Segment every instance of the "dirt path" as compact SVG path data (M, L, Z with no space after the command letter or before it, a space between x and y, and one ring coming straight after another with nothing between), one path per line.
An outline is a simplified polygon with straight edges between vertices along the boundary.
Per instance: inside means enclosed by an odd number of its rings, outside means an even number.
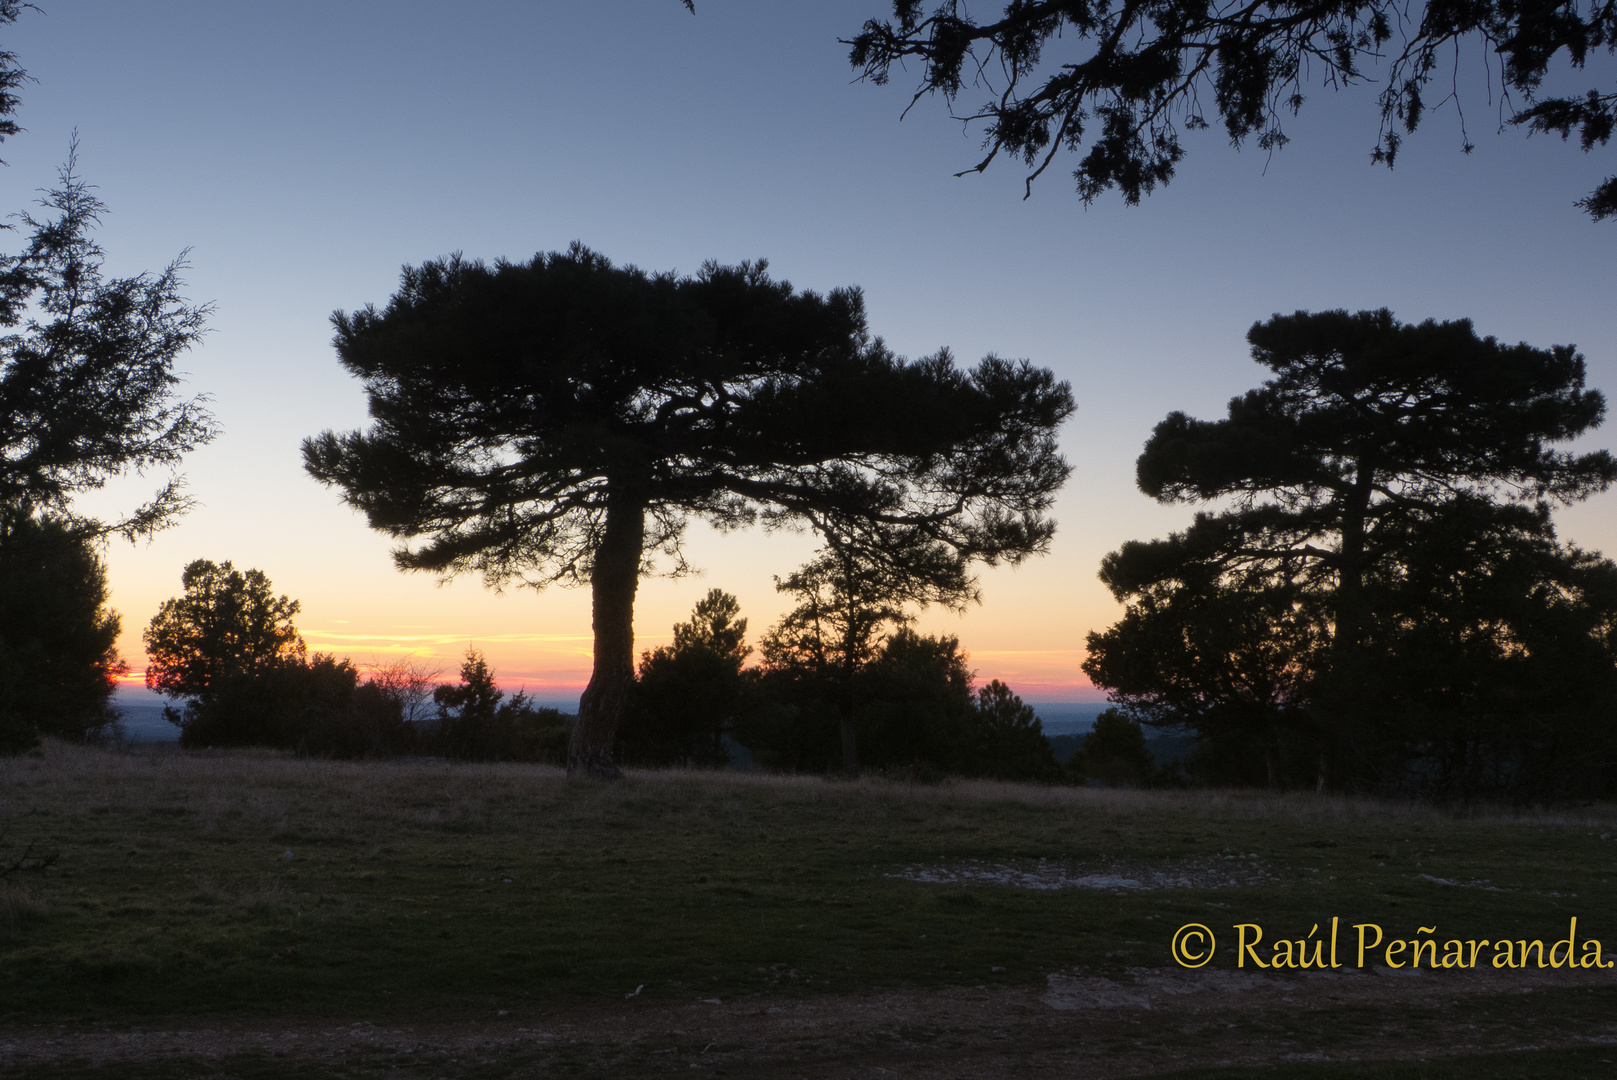
M343 1068L344 1075L451 1076L474 1068L495 1075L726 1075L766 1078L916 1076L943 1078L1142 1076L1180 1068L1328 1060L1433 1058L1471 1052L1610 1042L1617 1060L1617 1019L1603 990L1617 986L1611 972L1423 973L1398 977L1358 972L1282 978L1227 971L1197 972L1138 970L1119 982L1078 973L1053 974L1044 989L950 989L788 999L758 998L671 1003L635 997L611 1009L535 1009L455 1023L162 1023L114 1030L0 1026L0 1071L51 1069L67 1063L283 1061Z

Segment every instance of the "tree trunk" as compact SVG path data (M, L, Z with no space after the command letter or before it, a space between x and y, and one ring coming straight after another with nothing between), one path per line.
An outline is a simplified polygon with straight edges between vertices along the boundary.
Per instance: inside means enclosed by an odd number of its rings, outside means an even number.
M581 698L578 718L570 738L567 765L569 779L586 776L614 780L622 776L611 755L619 720L633 680L633 610L643 552L645 503L643 497L609 492L604 537L594 556L591 574L594 651L592 676Z
M1335 627L1332 640L1332 651L1335 658L1342 659L1356 654L1362 641L1363 627L1363 558L1369 502L1373 488L1374 467L1361 457L1357 470L1354 486L1342 511L1337 590L1334 599Z
M845 632L842 639L837 700L843 756L843 773L849 780L859 776L859 765L854 717L855 709L855 679L858 672L858 652L853 633L854 620L849 618L848 625L850 629Z
M839 709L840 719L840 729L843 757L843 772L849 779L857 778L859 774L859 764L856 739L856 731L851 708Z
M1363 642L1366 619L1363 600L1364 556L1368 514L1376 469L1367 452L1358 458L1355 480L1342 511L1336 594L1333 599L1335 624L1331 644L1330 678L1327 687L1328 699L1322 712L1328 728L1333 729L1338 749L1353 747L1356 733L1367 723ZM1316 793L1325 793L1331 785L1330 730L1321 730L1319 741L1319 758L1316 776Z

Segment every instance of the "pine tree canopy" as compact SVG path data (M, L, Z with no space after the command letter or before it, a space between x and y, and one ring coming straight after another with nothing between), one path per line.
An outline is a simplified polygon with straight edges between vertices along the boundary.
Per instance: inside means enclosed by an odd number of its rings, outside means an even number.
M586 691L578 731L590 733L597 713L614 721L632 674L632 610L636 581L660 553L674 573L684 569L680 541L691 516L723 528L803 522L876 560L922 549L942 553L942 563L1016 561L1045 549L1054 530L1047 509L1069 469L1056 448L1056 429L1073 409L1069 388L1043 369L990 356L967 372L946 353L905 361L868 334L860 291L800 292L768 276L765 263L708 264L690 278L620 267L576 243L569 251L491 265L454 257L408 269L388 306L334 315L338 357L366 385L373 423L367 432L325 433L304 442L306 469L366 514L371 525L403 541L395 555L399 567L453 574L476 570L491 585L589 582L594 592L597 676ZM609 772L610 729L587 737L602 771Z
M1250 139L1265 151L1286 145L1284 117L1299 112L1309 91L1377 82L1381 126L1371 159L1392 166L1403 142L1433 107L1461 103L1459 74L1478 56L1477 74L1502 101L1502 123L1578 140L1585 152L1610 141L1617 119L1617 88L1584 82L1586 67L1617 52L1617 8L1607 0L1557 0L1533 5L1501 0L1407 6L1391 0L1280 0L1235 4L1206 0L1146 0L1118 5L1101 0L1010 0L997 15L980 22L961 0L893 0L891 20L872 19L849 41L851 65L879 86L914 60L919 73L914 100L937 92L951 104L974 87L989 99L958 118L985 122L985 155L968 172L981 172L1003 151L1029 167L1028 188L1061 151L1083 152L1073 174L1085 202L1115 187L1131 205L1171 178L1185 152L1180 133L1218 126L1235 146ZM1578 205L1597 220L1617 215L1617 177L1609 177ZM1471 149L1462 115L1462 148Z
M1605 398L1585 385L1585 362L1572 346L1509 345L1477 335L1469 320L1401 324L1383 310L1278 315L1249 332L1253 355L1274 377L1230 402L1226 418L1206 422L1175 412L1157 425L1136 464L1140 490L1159 501L1209 504L1184 531L1153 541L1130 541L1104 559L1100 577L1128 610L1112 629L1090 635L1085 672L1137 714L1238 733L1243 748L1229 757L1265 761L1273 784L1285 758L1313 753L1319 785L1395 775L1404 763L1392 719L1402 709L1404 732L1441 729L1433 716L1506 731L1500 687L1516 684L1517 715L1574 712L1572 688L1607 684L1613 672L1606 632L1611 564L1556 542L1550 509L1603 491L1617 479L1617 463L1606 450L1579 452L1559 448L1603 421ZM1483 752L1457 721L1442 735L1453 761L1524 761L1500 734ZM1442 663L1408 664L1415 655L1444 656ZM1470 791L1482 781L1456 764Z

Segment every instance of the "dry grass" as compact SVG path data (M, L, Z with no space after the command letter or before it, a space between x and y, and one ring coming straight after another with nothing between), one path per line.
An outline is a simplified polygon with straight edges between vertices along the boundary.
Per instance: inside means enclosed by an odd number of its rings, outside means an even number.
M120 752L47 740L39 757L0 758L0 822L31 811L125 814L183 807L206 831L230 816L283 825L298 813L318 810L332 828L365 828L388 822L493 824L518 806L591 805L603 813L650 797L676 805L759 797L785 806L878 805L932 810L973 809L1002 804L1069 812L1093 818L1162 815L1170 818L1308 823L1439 823L1463 820L1493 825L1617 827L1617 805L1553 806L1473 806L1461 812L1402 799L1229 789L1155 791L1039 785L982 780L952 780L930 785L867 776L858 780L763 773L630 769L621 785L569 784L560 768L514 763L469 764L430 759L354 762L300 759L268 751L197 753L127 749Z
M19 936L27 928L46 919L49 909L40 899L21 887L8 884L0 884L0 941L9 941Z
M1135 972L1169 967L1168 938L1181 923L1255 921L1289 937L1333 916L1377 922L1398 936L1430 924L1461 936L1546 936L1580 916L1580 934L1616 942L1617 807L1482 809L1461 815L1402 801L1240 791L1128 791L957 781L937 785L734 773L631 772L621 784L571 783L555 768L417 760L353 763L294 759L274 754L123 751L47 743L39 756L0 760L0 826L12 846L35 842L62 855L46 872L15 875L0 892L0 1023L94 1028L140 1021L228 1029L254 1023L449 1022L567 1008L608 1023L626 1003L677 1011L718 998L750 1017L804 1007L857 1019L881 995L954 1001L967 1016L978 992L996 996L1039 1039L1041 999L1054 976L1129 981ZM1193 878L1136 890L1011 888L1015 875L893 876L911 867L1050 866L1075 875L1119 865L1141 875L1239 857L1264 873L1213 889ZM1531 1026L1553 1016L1570 1039L1600 1035L1589 1018L1606 1005L1580 984L1559 997L1486 994L1499 1046L1521 1045ZM1353 1031L1370 1045L1397 1014L1316 1000L1308 1029ZM1284 1000L1249 1018L1221 998L1233 1015L1208 1029L1295 1040ZM1149 1030L1171 1060L1198 1061L1192 1041L1145 1015L1118 1028L1119 1048ZM1435 1013L1420 1037L1439 1040L1479 1004ZM993 1056L998 1019L972 1036Z

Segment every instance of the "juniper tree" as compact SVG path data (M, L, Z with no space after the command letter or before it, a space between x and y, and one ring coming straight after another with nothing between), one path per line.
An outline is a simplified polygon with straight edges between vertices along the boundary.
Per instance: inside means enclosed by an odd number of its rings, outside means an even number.
M490 265L456 256L406 269L388 306L334 315L338 358L366 387L373 424L367 431L326 432L304 442L305 468L366 514L371 526L403 541L394 554L400 569L481 574L488 585L590 584L595 658L569 751L569 772L615 776L610 747L633 673L633 607L639 578L660 555L672 573L684 569L680 539L693 516L725 529L805 523L878 561L891 563L896 553L936 544L960 561L1013 562L1046 549L1054 527L1046 511L1069 469L1056 450L1055 430L1073 408L1069 389L1047 370L990 356L966 372L946 352L906 362L869 335L859 290L802 291L768 276L765 263L712 264L690 277L617 266L576 243L569 251Z
M17 56L9 50L0 50L0 142L22 130L13 117L21 101L16 92L30 78L25 70L19 66ZM23 10L33 6L22 0L0 0L0 26L7 26L15 22Z
M190 506L179 477L170 477L146 503L106 522L76 512L75 499L118 476L177 465L184 453L214 437L215 427L200 398L180 398L173 363L201 335L208 308L189 305L181 295L180 259L160 273L109 279L102 272L104 254L91 235L105 209L76 170L76 141L54 187L39 202L48 213L18 215L29 234L19 254L0 256L0 406L0 576L6 577L0 656L0 729L22 734L0 738L0 747L24 745L35 730L82 738L116 719L110 704L115 675L126 669L115 652L120 619L106 608L106 571L96 548L112 532L134 539L172 524ZM0 53L0 138L16 130L9 117L21 77L10 54ZM0 2L0 24L14 18L20 6Z
M116 477L175 467L186 452L212 439L216 430L201 398L182 398L173 364L201 336L209 307L190 305L180 293L183 256L159 273L109 279L103 272L104 253L92 235L105 209L76 169L76 139L54 187L40 201L43 215L18 214L29 234L18 255L0 254L0 429L0 547L15 579L3 634L11 660L0 664L0 711L31 731L36 717L50 733L82 736L110 722L111 673L121 667L114 650L118 619L104 608L105 570L94 548L112 532L133 539L171 525L190 505L179 476L171 476L147 502L107 521L76 512L76 497L100 489ZM0 53L0 138L16 129L8 120L20 74L9 54ZM20 6L0 2L0 25L14 18ZM50 705L19 705L43 693ZM30 652L49 652L48 663Z
M303 662L307 648L292 621L301 606L285 595L275 596L269 578L260 570L237 571L229 560L221 563L198 559L187 565L182 572L183 595L165 600L142 634L149 660L145 676L146 686L174 698L206 698L227 681L257 678L284 664Z
M113 532L134 539L172 524L191 504L177 475L161 485L151 500L108 522L75 513L75 496L101 488L113 477L175 467L184 453L212 439L217 430L201 398L181 399L173 362L200 338L210 307L190 305L181 294L184 253L160 273L110 279L103 274L104 252L91 236L106 209L77 171L77 133L55 186L38 201L45 215L16 214L28 234L20 253L0 255L0 422L0 574L8 578L0 639L0 747L25 745L36 726L54 734L83 737L116 719L109 702L115 675L127 669L115 652L119 618L105 608L106 574L95 545ZM0 49L0 142L22 130L14 118L27 75L11 50ZM0 0L0 28L9 28L32 3Z

